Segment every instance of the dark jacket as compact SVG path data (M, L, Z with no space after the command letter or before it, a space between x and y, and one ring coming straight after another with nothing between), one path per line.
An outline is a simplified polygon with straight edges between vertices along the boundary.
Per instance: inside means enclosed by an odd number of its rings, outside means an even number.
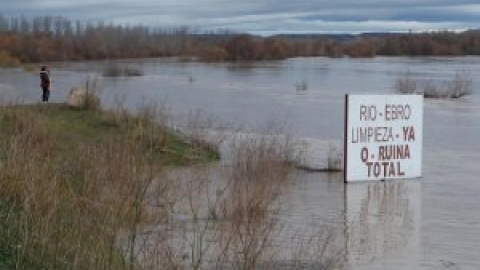
M41 86L42 88L46 88L50 87L50 76L47 71L42 71L40 72Z

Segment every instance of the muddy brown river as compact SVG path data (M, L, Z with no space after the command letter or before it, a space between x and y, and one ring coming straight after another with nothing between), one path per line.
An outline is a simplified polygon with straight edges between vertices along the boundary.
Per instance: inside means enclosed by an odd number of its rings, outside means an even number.
M424 100L423 175L422 179L344 185L342 175L298 171L293 185L283 199L285 206L279 216L286 232L280 242L290 243L288 231L315 229L326 225L340 229L348 267L352 269L480 269L480 57L439 58L389 58L357 59L299 58L273 62L233 64L228 63L210 64L191 62L179 62L175 59L118 61L143 70L144 76L116 79L99 77L102 100L106 107L112 107L120 100L131 110L135 110L139 104L152 102L161 103L168 107L176 121L180 123L193 112L200 112L225 127L240 126L247 131L260 133L273 123L291 136L316 138L322 140L342 140L343 134L344 95L348 93L357 94L393 94L396 80L407 72L414 79L441 83L449 80L459 71L472 80L473 93L458 99ZM70 88L100 74L105 62L85 62L51 64L53 82L52 101L64 101ZM3 100L18 100L24 102L37 102L40 98L38 75L18 69L0 69L0 94Z

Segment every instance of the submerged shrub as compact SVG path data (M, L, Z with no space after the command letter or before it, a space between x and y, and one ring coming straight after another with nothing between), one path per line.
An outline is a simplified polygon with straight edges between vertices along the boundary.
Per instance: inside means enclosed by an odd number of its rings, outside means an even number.
M138 76L142 76L143 72L140 68L127 66L122 67L115 63L111 63L106 66L101 74L105 77L125 77Z
M395 89L397 93L404 94L413 94L417 93L417 85L418 85L417 81L413 80L410 73L407 72L397 79L395 83Z
M456 72L452 80L441 82L430 80L425 80L413 79L410 73L407 73L398 78L394 87L397 93L404 94L420 94L427 98L459 98L471 94L473 91L473 83L471 78L464 72Z
M449 90L450 96L453 98L459 98L466 95L472 94L473 90L473 83L471 78L464 72L457 72L452 80L453 81L448 82L447 86Z

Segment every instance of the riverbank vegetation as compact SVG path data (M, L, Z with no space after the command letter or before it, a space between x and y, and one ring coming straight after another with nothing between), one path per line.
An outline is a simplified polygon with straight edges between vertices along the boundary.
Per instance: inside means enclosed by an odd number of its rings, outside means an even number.
M289 161L292 152L284 137L254 137L236 142L231 168L225 170L201 165L218 159L215 151L207 150L202 141L201 131L193 127L189 134L196 134L200 138L189 143L168 129L168 116L162 109L152 106L141 109L132 117L120 107L112 112L102 112L98 106L74 109L62 104L7 105L0 107L0 239L0 269L255 269L302 268L306 265L313 265L319 269L341 268L344 262L343 249L338 247L338 237L323 228L312 234L284 230L281 216L282 202L295 173ZM293 237L286 246L276 242L283 237Z
M216 160L216 153L192 146L168 130L153 108L144 109L135 116L128 116L121 111L107 112L74 109L62 104L39 104L35 105L8 105L0 107L0 239L0 269L134 269L135 260L132 251L136 243L135 237L140 226L155 219L163 219L166 215L145 211L145 203L147 199L158 203L159 208L166 207L166 182L158 177L162 170L171 166L182 166ZM118 241L120 235L128 235L128 242L120 248Z
M303 56L354 57L395 56L441 56L480 55L480 31L468 31L460 33L446 31L417 33L386 33L351 35L314 35L281 35L265 37L233 33L227 30L221 30L214 32L202 32L183 27L171 29L145 27L140 25L134 26L117 25L100 22L89 22L73 21L65 18L48 16L32 18L0 16L0 66L16 66L22 63L53 61L67 61L99 59L136 58L181 56L185 59L196 58L205 61L239 61L272 60Z

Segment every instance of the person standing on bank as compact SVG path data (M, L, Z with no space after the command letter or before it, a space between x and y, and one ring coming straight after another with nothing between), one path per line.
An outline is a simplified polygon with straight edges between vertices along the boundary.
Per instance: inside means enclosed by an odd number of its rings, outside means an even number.
M50 92L50 88L51 82L49 69L45 66L42 66L41 69L40 74L42 93L42 102L47 103L49 100Z

